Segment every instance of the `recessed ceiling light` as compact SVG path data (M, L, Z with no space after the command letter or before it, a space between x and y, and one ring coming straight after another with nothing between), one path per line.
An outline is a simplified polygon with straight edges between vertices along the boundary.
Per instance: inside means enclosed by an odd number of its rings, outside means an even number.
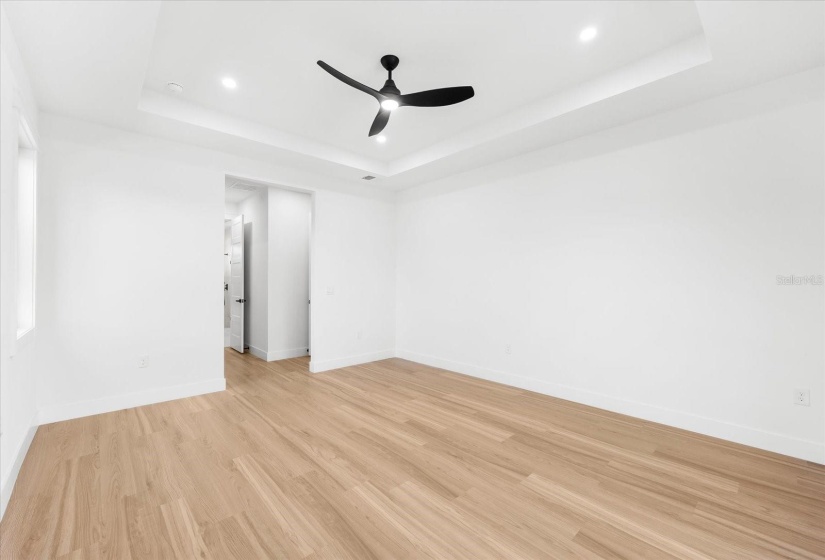
M580 41L586 42L591 40L596 37L597 33L597 28L592 26L586 28L581 31L580 36Z
M385 100L381 102L381 107L386 110L392 111L398 108L399 107L399 103L395 100L391 99L385 99Z
M183 89L183 86L177 83L173 82L168 82L167 85L167 89L175 93L182 93Z
M237 85L236 81L230 77L224 77L221 82L225 88L230 89L234 89L238 86Z
M376 137L376 141L379 143L385 143L387 140L386 136L382 135L380 135Z

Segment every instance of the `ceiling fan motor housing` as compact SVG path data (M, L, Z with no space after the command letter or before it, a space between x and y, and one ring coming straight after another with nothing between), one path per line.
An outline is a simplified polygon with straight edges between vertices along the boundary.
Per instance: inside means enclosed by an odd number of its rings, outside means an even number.
M392 79L388 79L380 91L380 93L385 94L400 95L400 90L396 86Z

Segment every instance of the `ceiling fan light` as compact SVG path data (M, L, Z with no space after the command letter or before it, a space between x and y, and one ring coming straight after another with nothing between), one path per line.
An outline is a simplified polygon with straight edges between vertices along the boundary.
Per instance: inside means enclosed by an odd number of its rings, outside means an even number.
M386 99L381 102L381 107L386 110L391 111L395 110L399 107L399 103L395 100L391 99Z

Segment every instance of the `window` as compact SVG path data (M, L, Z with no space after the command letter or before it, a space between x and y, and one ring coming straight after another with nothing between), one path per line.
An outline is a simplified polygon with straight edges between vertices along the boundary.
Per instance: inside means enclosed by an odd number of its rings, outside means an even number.
M22 123L20 127L17 168L16 215L16 253L17 275L16 282L17 304L17 337L21 337L34 328L35 308L35 284L36 210L36 154L34 141L26 124Z

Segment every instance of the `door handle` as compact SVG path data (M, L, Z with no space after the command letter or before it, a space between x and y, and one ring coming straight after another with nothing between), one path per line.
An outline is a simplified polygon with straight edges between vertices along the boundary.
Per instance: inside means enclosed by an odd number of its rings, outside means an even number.
M238 299L234 301L241 303L244 303L248 300L244 299Z

